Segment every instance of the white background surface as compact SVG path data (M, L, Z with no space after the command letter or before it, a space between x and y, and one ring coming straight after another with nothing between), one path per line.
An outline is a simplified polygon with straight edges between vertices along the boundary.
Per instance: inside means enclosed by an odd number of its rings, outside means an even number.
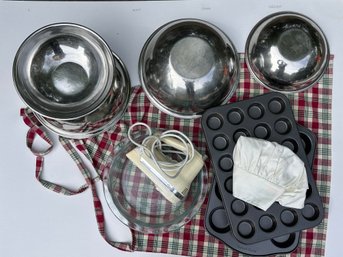
M66 256L70 257L117 256L152 256L152 254L122 252L109 246L102 238L98 232L93 209L90 190L78 196L66 197L46 190L34 178L35 158L25 146L26 127L19 116L19 110L23 104L14 90L11 74L11 67L16 50L25 38L35 30L50 23L59 22L75 22L89 27L101 35L126 64L133 84L138 84L137 62L140 51L145 41L156 28L173 19L191 17L207 20L222 29L232 40L239 52L243 52L245 41L250 30L261 18L273 12L284 10L298 11L314 19L321 27L327 36L332 52L335 56L334 65L333 106L333 154L332 187L330 205L326 256L332 257L341 256L342 250L341 237L343 226L342 216L343 210L343 174L340 169L343 165L343 143L342 139L343 123L341 117L343 90L341 85L343 78L343 2L339 0L304 0L300 1L290 0L258 0L198 1L138 2L64 2L58 3L36 2L0 2L0 25L1 29L0 52L0 136L0 253L2 257L17 257L21 256L32 257L55 257ZM75 187L83 183L82 178L74 164L61 147L56 147L46 159L45 172L47 179ZM108 214L110 235L113 239L125 241L130 240L128 229ZM168 256L161 253L153 256Z

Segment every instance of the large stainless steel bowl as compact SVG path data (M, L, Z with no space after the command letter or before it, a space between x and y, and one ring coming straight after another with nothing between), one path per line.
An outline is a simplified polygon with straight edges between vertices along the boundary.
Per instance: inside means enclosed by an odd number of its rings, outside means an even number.
M183 118L197 118L207 109L227 102L234 92L237 86L239 79L239 59L234 46L230 40L223 32L213 25L204 21L193 19L181 19L169 23L161 27L151 35L145 44L140 55L139 66L140 77L143 88L149 99L154 105L162 111L173 116Z
M91 113L82 117L76 119L68 120L53 119L44 117L37 113L34 113L37 118L41 123L44 126L53 132L61 136L69 138L76 138L76 139L92 137L110 128L117 123L124 113L127 107L130 97L131 85L129 76L125 66L118 56L113 53L116 70L115 75L111 89L107 97L100 106L100 107Z
M36 31L27 38L22 44L18 50L13 63L13 77L15 86L23 101L34 111L47 118L60 119L68 120L78 118L84 116L98 108L106 98L112 87L115 69L115 63L110 49L102 38L91 30L80 25L68 23L59 23L46 26Z
M80 25L68 23L58 23L41 28L28 37L19 48L13 64L13 76L16 89L23 100L33 111L37 118L45 127L61 136L71 138L85 138L94 136L108 129L120 119L127 107L130 95L130 80L125 66L117 55L112 52L103 39L94 32Z
M282 92L297 92L302 91L311 87L319 80L326 70L330 56L328 43L323 32L316 23L309 18L297 13L289 12L281 12L270 15L264 18L253 28L248 37L245 48L246 60L249 69L259 82L264 86L272 90Z

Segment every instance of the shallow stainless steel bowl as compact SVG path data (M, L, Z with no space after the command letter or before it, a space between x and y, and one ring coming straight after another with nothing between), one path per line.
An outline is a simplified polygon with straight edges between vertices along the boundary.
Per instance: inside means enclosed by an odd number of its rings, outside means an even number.
M245 48L246 60L249 69L259 82L266 87L272 90L282 92L296 92L305 90L312 86L319 80L326 70L330 56L328 43L324 34L317 24L307 17L297 13L287 12L281 12L270 15L264 18L253 28L248 37Z
M169 23L161 27L151 35L145 44L140 55L139 68L140 77L143 88L149 99L154 105L162 111L173 116L183 118L197 118L207 109L227 102L234 92L237 86L239 78L239 59L234 46L228 37L214 25L204 21L193 19L181 19Z
M44 126L53 132L63 137L80 139L94 136L104 131L109 129L116 123L117 123L124 113L127 107L130 97L131 85L129 76L125 66L118 56L113 53L113 57L115 62L115 73L111 89L106 98L102 103L99 108L87 115L76 119L68 120L53 119L44 117L37 113L34 113L37 118L41 123Z
M27 38L22 44L18 50L13 63L13 77L15 86L19 94L25 103L33 110L43 116L48 118L68 120L78 118L86 115L98 108L107 97L112 87L115 68L115 63L110 49L102 38L91 30L80 25L68 23L59 23L46 26L36 31Z

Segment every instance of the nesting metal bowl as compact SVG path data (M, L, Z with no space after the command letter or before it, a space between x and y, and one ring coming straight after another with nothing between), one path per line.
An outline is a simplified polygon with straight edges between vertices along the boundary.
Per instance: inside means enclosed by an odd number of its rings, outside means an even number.
M231 41L223 32L213 25L205 21L193 19L181 19L166 24L155 31L146 42L141 53L139 63L139 72L140 78L143 88L149 99L154 105L162 111L175 117L184 118L197 118L207 109L227 102L234 92L237 86L239 79L239 59L235 48Z
M253 28L248 37L245 48L247 66L256 79L264 86L272 90L282 92L299 92L307 89L314 85L321 77L324 73L328 65L330 56L328 43L324 34L318 25L308 17L297 13L289 12L281 12L270 15L264 18Z
M45 117L60 119L73 119L85 115L89 113L99 106L106 97L113 83L114 71L115 66L111 50L103 40L94 32L89 29L77 24L61 23L46 26L36 31L27 38L22 44L18 50L13 65L13 76L16 88L23 100L31 109Z
M69 138L87 138L98 134L109 129L119 121L126 109L129 101L131 89L131 85L129 76L125 66L119 57L113 53L113 57L115 62L115 73L112 86L106 98L96 110L89 114L76 119L64 120L48 118L36 113L35 115L42 125L57 134Z
M83 138L96 135L115 123L120 118L127 106L130 92L130 81L125 67L117 55L113 54L106 42L95 32L81 25L69 23L56 23L44 27L31 34L20 46L15 57L13 65L13 77L16 90L27 106L33 110L37 118L45 127L62 136L73 138Z

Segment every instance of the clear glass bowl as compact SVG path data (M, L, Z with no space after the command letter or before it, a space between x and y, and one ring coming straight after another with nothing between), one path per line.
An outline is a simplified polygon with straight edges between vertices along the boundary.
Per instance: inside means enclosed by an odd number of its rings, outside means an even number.
M173 204L164 198L164 197L155 187L152 181L127 158L125 154L137 147L127 139L120 143L120 144L114 152L109 165L104 174L104 190L105 198L110 208L116 217L127 226L139 232L154 234L163 233L173 231L178 229L191 220L199 210L206 196L208 187L208 175L205 165L191 184L189 192L186 198L177 204ZM139 135L136 140L140 142L144 139L145 135Z

